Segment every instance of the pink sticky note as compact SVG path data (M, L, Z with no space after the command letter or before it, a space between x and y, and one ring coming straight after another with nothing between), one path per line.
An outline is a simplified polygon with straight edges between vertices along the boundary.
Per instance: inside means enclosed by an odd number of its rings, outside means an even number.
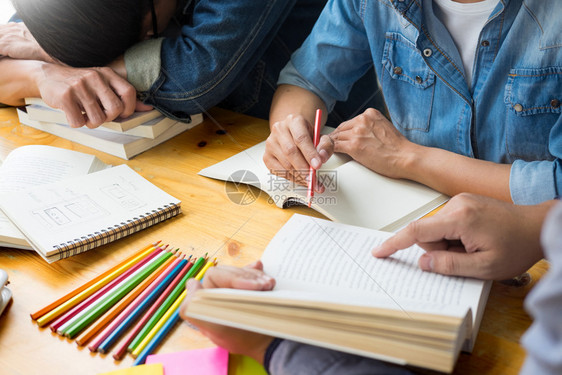
M194 374L217 375L228 375L228 350L217 347L211 348L192 350L173 353L158 354L148 356L146 360L146 364L157 363L162 363L164 370L164 375L187 375Z

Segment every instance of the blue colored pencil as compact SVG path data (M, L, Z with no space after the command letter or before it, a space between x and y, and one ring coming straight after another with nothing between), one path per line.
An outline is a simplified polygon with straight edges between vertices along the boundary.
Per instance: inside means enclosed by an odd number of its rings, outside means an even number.
M184 267L186 267L188 260L184 259L174 269L146 298L144 301L139 304L103 342L97 350L102 353L106 353L109 349L121 336L129 327L152 303Z
M140 365L144 363L148 355L150 355L160 342L165 338L168 333L179 320L179 306L173 314L163 326L161 329L152 340L144 349L139 355L136 359L133 365L134 366Z

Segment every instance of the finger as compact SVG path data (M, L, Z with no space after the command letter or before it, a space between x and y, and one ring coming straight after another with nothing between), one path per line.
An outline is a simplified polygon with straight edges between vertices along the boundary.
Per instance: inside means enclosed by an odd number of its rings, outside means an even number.
M78 128L86 125L86 118L83 113L82 108L78 103L78 100L70 95L65 95L62 100L60 108L65 114L69 125L74 128Z
M124 109L124 105L120 98L116 94L109 86L105 85L106 86L100 88L96 92L98 96L99 101L101 104L106 117L105 122L112 121L118 117L123 113Z
M451 220L447 220L445 215L436 215L431 217L411 222L407 227L403 229L374 249L371 253L376 257L386 257L393 254L397 251L408 247L418 243L427 243L438 242L447 239L453 239L451 235L456 227L457 223Z
M289 130L296 146L306 161L306 169L311 166L315 169L319 169L321 165L321 158L314 145L311 128L304 118L298 117L297 119L289 124Z
M481 266L487 263L486 253L480 252L472 253L444 251L432 251L421 256L418 263L422 270L447 275L482 278L490 278L486 271L486 267Z
M323 135L320 139L317 149L321 159L322 164L326 163L334 152L334 143L332 139L331 139L329 135Z
M180 315L184 320L188 318L185 315L186 310L187 312L187 307L191 301L197 291L197 290L202 289L201 283L197 280L193 279L189 279L187 283L186 284L186 297L182 303L180 307Z
M138 112L143 112L152 110L154 107L150 105L146 104L139 100L136 100L135 111Z
M278 128L277 135L277 141L279 148L274 151L277 158L283 163L282 160L286 159L290 165L295 175L302 174L302 181L305 181L310 166L308 162L305 158L296 142L297 141L288 127L284 126ZM312 141L310 137L309 141L312 146ZM304 141L300 140L301 144Z
M222 266L223 267L213 267L207 271L205 278L203 280L203 288L227 288L253 290L265 290L273 288L275 284L274 280L270 276L266 275L260 270L249 268L242 268Z
M309 168L308 164L297 148L294 144L290 132L286 129L280 128L275 131L275 135L270 136L267 141L266 150L266 154L264 154L264 161L270 169L275 171L274 173L282 177L290 179L298 184L306 186L307 184L306 179ZM291 159L287 154L291 151L282 145L287 144L291 145L290 149L300 156L299 162L295 166L295 158ZM305 174L302 173L304 170Z
M439 250L446 251L450 249L450 242L447 240L439 240L441 241L427 242L418 242L417 245L427 251L435 251Z
M111 69L107 67L107 71L104 70L104 74L107 74L109 81L110 86L120 99L123 105L123 110L121 114L122 117L127 117L131 116L134 112L137 105L136 91L134 87L127 81L121 77Z
M263 271L263 264L260 259L256 261L251 263L245 266L245 268L255 269L258 270Z
M93 128L100 126L106 120L106 116L95 94L89 89L91 84L93 90L100 87L99 82L95 83L99 78L90 78L90 84L90 85L81 84L75 87L76 96L82 107L86 113L87 120L86 121L86 127Z

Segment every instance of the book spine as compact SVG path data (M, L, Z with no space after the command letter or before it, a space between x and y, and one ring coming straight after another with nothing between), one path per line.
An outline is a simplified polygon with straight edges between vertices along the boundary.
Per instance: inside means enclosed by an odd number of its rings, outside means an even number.
M149 227L156 224L173 217L181 213L181 206L178 204L170 203L169 205L165 205L161 208L157 209L134 218L126 222L122 222L106 229L102 229L98 232L91 233L86 236L76 239L54 246L58 253L49 256L53 261L63 259L104 245Z

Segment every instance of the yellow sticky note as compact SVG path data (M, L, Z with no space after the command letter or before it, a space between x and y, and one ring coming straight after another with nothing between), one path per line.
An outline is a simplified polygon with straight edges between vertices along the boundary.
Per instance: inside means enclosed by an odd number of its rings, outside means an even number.
M229 375L267 375L265 370L262 365L261 365L253 359L249 357L241 355L229 354Z
M136 366L117 370L100 374L98 375L164 375L164 372L162 364L156 363L155 364L143 365Z

